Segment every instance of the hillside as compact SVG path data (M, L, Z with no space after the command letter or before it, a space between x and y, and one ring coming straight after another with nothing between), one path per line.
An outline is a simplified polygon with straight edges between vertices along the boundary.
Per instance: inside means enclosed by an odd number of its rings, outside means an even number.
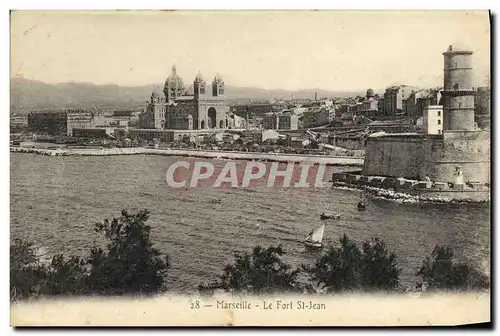
M162 88L163 84L154 84L132 87L113 85L97 85L89 83L71 83L49 84L39 81L22 78L14 78L10 80L11 88L10 100L11 113L24 113L38 109L63 108L88 108L107 107L111 108L120 107L136 107L143 106L155 88ZM267 90L250 87L242 87L226 86L226 93L229 102L255 100L290 99L290 97L303 99L308 98L314 98L314 92L318 92L318 97L342 97L358 95L363 92L338 92L316 89L295 91L277 90Z

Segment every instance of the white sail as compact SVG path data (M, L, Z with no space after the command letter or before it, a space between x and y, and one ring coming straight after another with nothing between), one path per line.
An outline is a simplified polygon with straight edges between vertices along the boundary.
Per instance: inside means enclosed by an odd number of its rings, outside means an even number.
M311 235L309 236L312 241L317 242L321 242L323 237L325 227L324 223L323 225L321 225L315 229L313 231Z

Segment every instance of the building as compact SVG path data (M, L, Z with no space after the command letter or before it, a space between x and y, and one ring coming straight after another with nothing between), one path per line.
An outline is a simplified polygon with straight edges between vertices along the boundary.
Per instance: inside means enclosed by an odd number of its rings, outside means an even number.
M263 118L263 129L268 130L297 130L299 125L299 116L293 114L289 112L285 112L283 113L270 113L266 114Z
M328 125L329 124L334 121L335 117L335 109L331 106L325 106L320 108L317 114L318 114L318 126Z
M70 109L68 110L52 110L48 111L32 112L28 114L28 132L57 136L72 136L72 130L75 128L93 128L93 112L80 109Z
M272 112L265 115L264 114L262 121L262 125L264 130L276 130L278 127L279 123L278 118L279 120L278 114Z
M94 114L92 112L84 110L69 110L67 114L67 136L73 136L73 129L76 128L84 129L93 127L93 118Z
M423 117L423 131L427 134L442 134L443 126L443 107L439 105L429 105L424 108Z
M181 141L188 140L192 142L198 142L211 135L216 134L221 132L221 129L190 130L178 130L156 129L129 129L128 133L128 137L133 140L140 141L153 141L155 140L161 142L176 142Z
M247 127L247 122L246 118L240 116L235 114L230 114L228 117L228 128L231 129L246 129Z
M284 113L278 116L278 130L297 130L298 128L299 120L298 122L299 117L296 115L289 113Z
M358 103L356 107L356 114L362 115L369 118L376 118L378 114L378 102L375 98L375 96L374 92L370 87L366 92L366 94L365 99Z
M42 134L50 135L54 136L67 135L68 132L67 127L67 112L63 111L45 111L41 112L32 112L28 114L27 123L28 121L28 132Z
M304 129L313 128L311 127L316 127L318 123L316 111L312 110L307 110L309 111L304 111L302 114L302 125Z
M405 85L400 85L387 88L384 94L384 102L383 115L384 117L393 118L403 113L403 101L409 97L412 92L415 88Z
M442 92L442 133L432 131L428 134L405 133L371 136L367 137L366 155L362 174L368 176L379 176L411 179L421 181L425 180L434 183L453 185L456 190L461 190L463 183L470 185L490 185L490 132L477 129L474 119L474 97L475 93L472 87L472 51L461 45L450 45L444 54L444 88ZM439 108L428 106L427 110L428 115L434 114L432 123L438 120ZM458 182L457 175L462 182ZM434 129L438 131L437 125Z
M192 88L186 90L183 80L176 72L176 67L174 64L171 75L166 80L163 92L156 90L153 92L143 114L139 116L139 125L144 128L187 130L220 129L226 129L228 124L227 115L229 108L226 103L225 90L225 84L221 77L217 74L212 82L210 91L206 82L200 73L194 79Z
M377 103L378 117L384 117L386 115L385 110L385 101L384 97L382 97L378 99Z
M246 104L240 104L231 106L230 110L235 114L245 117L248 111L249 116L253 116L255 115L262 116L267 113L275 111L275 107L279 107L277 105L273 105L269 103L250 103ZM280 107L283 108L283 106Z
M113 116L117 117L126 118L128 126L134 126L137 124L139 120L139 116L144 112L144 108L131 108L127 109L123 109L115 110L113 112Z
M75 128L72 131L72 135L75 137L99 138L108 138L109 134L106 129L107 128L89 128L85 129Z
M19 132L23 132L27 131L28 127L28 117L26 116L11 116L10 121L10 132L13 133Z
M442 105L441 94L442 88L438 89L428 89L413 91L409 96L404 102L404 113L408 119L412 120L416 120L421 117L422 117L424 113L424 109L428 106Z

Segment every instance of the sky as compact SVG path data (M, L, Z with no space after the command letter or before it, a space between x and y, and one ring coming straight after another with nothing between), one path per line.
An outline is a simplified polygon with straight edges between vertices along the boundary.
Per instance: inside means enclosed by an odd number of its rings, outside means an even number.
M227 85L291 90L308 89L321 89L341 91L365 90L369 87L379 90L391 85L405 84L420 87L442 86L443 68L443 53L450 44L460 43L469 47L474 53L474 85L484 85L490 70L490 25L487 11L466 12L462 11L255 11L251 12L207 11L93 11L79 12L57 11L14 11L11 15L11 77L23 77L48 83L83 82L129 86L162 83L169 76L173 63L177 68L177 73L189 84L199 71L209 83L218 72Z

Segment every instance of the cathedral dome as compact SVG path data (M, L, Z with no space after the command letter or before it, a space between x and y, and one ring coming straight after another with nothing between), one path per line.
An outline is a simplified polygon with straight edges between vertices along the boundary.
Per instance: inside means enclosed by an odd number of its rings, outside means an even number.
M366 97L369 98L374 97L374 93L373 89L369 88L366 92Z
M184 88L184 84L182 79L176 72L176 67L177 66L173 65L171 74L167 79L165 83L165 88L175 88L182 89Z

